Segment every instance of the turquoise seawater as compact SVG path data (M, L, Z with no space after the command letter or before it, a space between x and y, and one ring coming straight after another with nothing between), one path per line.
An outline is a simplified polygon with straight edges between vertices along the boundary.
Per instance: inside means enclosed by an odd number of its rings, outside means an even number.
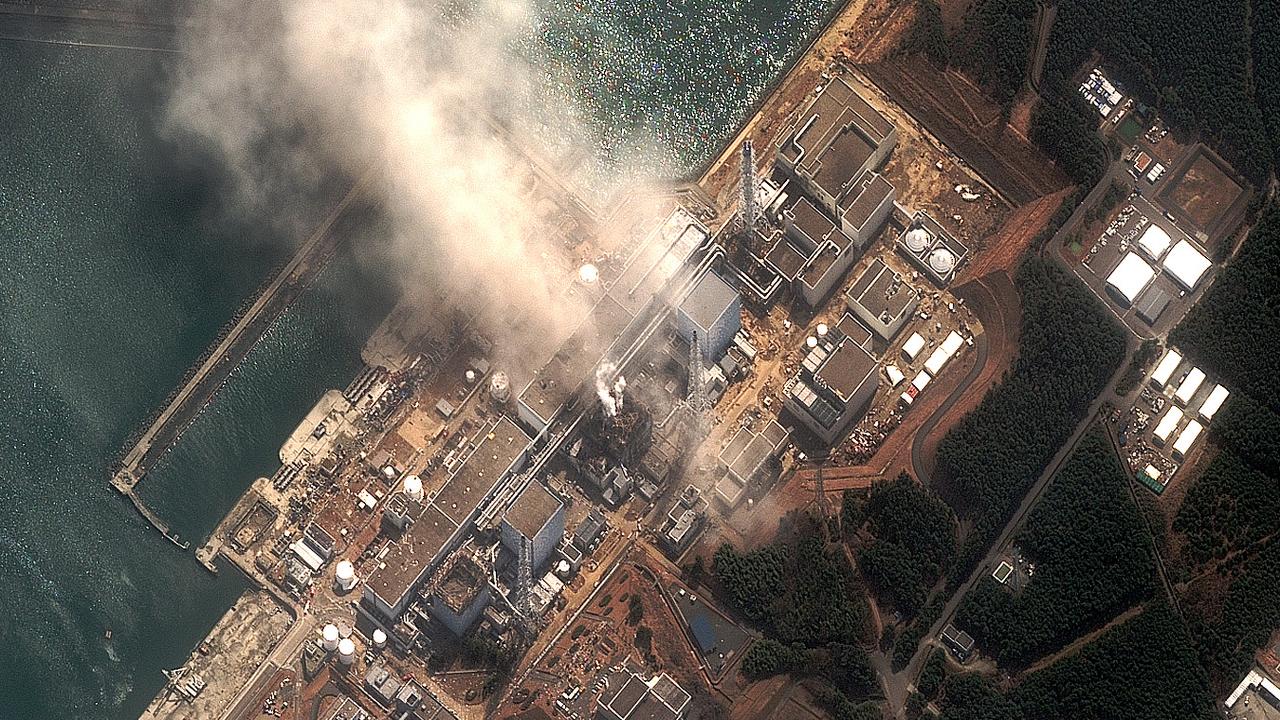
M109 465L128 436L155 410L248 296L287 255L287 242L220 209L216 164L158 133L172 56L137 51L38 44L0 38L0 498L0 720L133 718L163 684L162 669L177 666L244 588L234 571L214 577L155 533L107 483ZM791 2L545 0L549 16L527 49L558 69L561 82L548 92L582 105L609 150L623 158L641 137L668 147L674 172L694 168L714 151L832 8L831 0ZM183 537L204 538L254 478L275 469L277 446L324 389L344 386L358 366L358 348L391 298L340 256L315 288L284 314L141 487L141 494Z

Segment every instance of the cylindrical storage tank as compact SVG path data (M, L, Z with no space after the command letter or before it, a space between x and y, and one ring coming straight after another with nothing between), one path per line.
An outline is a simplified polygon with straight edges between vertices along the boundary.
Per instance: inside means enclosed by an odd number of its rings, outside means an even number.
M929 232L919 226L906 232L905 243L908 249L914 253L921 253L928 247L930 239Z
M418 475L408 475L404 481L404 491L406 496L411 500L417 502L421 502L424 496L423 485L421 479Z
M355 646L353 641L349 638L343 638L338 642L337 649L339 662L345 665L350 665L354 663L355 659Z
M594 264L588 263L581 266L578 271L579 279L583 284L592 285L596 283L599 279L599 270Z
M321 645L324 650L330 652L334 651L338 647L339 641L339 631L335 624L329 624L324 626L322 633L322 640Z
M828 332L828 327L826 323L819 323L816 329L817 335L820 339L826 336Z
M813 336L809 336L806 340L807 347L811 349L817 347L818 342L817 338Z
M953 253L944 248L938 248L931 253L928 259L929 266L939 275L945 275L955 268L955 257Z
M357 581L353 564L345 559L337 563L335 570L335 580L338 587L344 591L348 591L355 587Z
M508 375L503 371L500 370L493 373L490 382L490 394L495 401L499 403L505 403L509 401L510 397L510 380Z
M374 647L381 649L386 645L387 639L386 633L380 629L374 629L372 636L372 640Z

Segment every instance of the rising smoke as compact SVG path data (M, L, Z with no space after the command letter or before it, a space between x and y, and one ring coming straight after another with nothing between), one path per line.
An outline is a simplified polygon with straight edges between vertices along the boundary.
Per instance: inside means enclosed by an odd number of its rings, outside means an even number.
M514 49L533 33L539 19L531 6L520 0L474 0L463 10L452 4L396 0L285 0L275 3L235 1L202 4L205 14L184 38L185 59L175 85L169 118L175 135L209 149L233 180L227 209L300 240L312 231L336 203L326 185L332 177L367 178L368 194L384 216L390 260L378 260L410 298L422 297L423 313L440 313L433 298L444 292L452 309L478 315L496 341L497 360L518 376L533 369L520 365L545 356L586 313L562 291L577 266L555 262L562 254L543 229L542 220L550 212L527 196L526 160L505 138L504 128L524 128L534 135L552 127L561 153L566 144L589 165L595 188L624 181L598 172L599 143L570 106L557 107L538 102L547 70L533 66Z
M602 411L605 417L610 418L616 417L622 409L626 385L625 377L618 373L619 368L615 363L609 360L605 360L597 367L595 375L595 387L597 396L601 404Z

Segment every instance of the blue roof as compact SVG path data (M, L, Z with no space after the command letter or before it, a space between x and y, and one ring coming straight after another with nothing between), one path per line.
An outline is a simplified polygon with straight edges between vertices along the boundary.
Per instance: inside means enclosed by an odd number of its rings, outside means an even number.
M693 615L690 621L690 628L698 645L704 653L708 653L715 648L718 642L714 628L710 620L705 613L698 613Z

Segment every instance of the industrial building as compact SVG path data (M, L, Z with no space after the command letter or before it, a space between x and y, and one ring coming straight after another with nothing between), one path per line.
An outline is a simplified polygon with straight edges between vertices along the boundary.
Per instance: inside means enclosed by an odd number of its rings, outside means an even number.
M896 144L898 135L896 127L866 102L843 79L837 78L831 81L801 113L777 150L777 164L813 198L831 217L836 218L843 233L852 239L859 249L863 248L891 211L895 192L892 185L872 172L883 164Z
M1175 441L1172 450L1173 459L1179 460L1184 459L1199 437L1203 430L1203 426L1196 420L1191 420L1182 431Z
M1170 303L1173 295L1161 287L1153 286L1140 296L1133 307L1138 317L1149 325L1154 326Z
M1150 378L1150 384L1158 390L1163 390L1173 376L1182 361L1182 356L1175 350L1169 349L1165 355L1158 364Z
M1211 261L1192 244L1189 240L1185 238L1177 242L1164 259L1162 266L1165 272L1173 278L1184 291L1191 292L1196 288L1200 280L1212 265Z
M1155 276L1153 268L1134 252L1128 252L1108 276L1106 282L1107 288L1117 302L1126 307L1130 307Z
M846 292L846 302L850 311L886 342L891 341L904 326L919 304L920 295L901 275L886 265L881 259L876 258Z
M398 540L392 543L364 585L362 605L386 623L393 623L405 610L414 596L414 590L465 537L482 504L492 499L501 480L519 469L531 439L516 425L504 417L483 431L472 452L437 492L420 503L412 503L412 516L407 519L408 528Z
M1152 262L1158 262L1163 259L1172 243L1172 239L1168 233L1156 223L1151 223L1147 227L1138 241L1138 247Z
M810 348L798 372L784 386L784 405L795 417L825 443L832 444L843 438L853 422L865 413L878 386L877 362L865 348L849 339L838 331L830 331L824 336L811 338Z
M969 249L949 232L935 219L921 209L915 213L907 227L899 236L896 243L899 252L922 270L924 274L939 286L944 287L954 278L958 269L968 257Z
M637 669L626 666L609 678L606 690L600 698L597 711L600 720L684 720L692 697L665 672L646 681Z
M485 567L467 550L460 550L455 558L449 562L441 580L428 599L429 612L455 635L461 637L473 626L491 600L492 594Z
M719 464L723 469L723 474L715 486L716 498L728 508L736 507L745 496L747 488L753 483L768 476L775 479L778 468L776 460L787 443L789 432L775 420L767 420L759 430L742 425L718 455Z
M708 506L697 487L689 484L668 513L659 530L659 538L665 549L674 556L677 556L690 546L700 530L706 517Z
M1211 421L1228 397L1230 393L1223 385L1217 384L1206 399L1201 405L1198 412L1200 419L1207 423Z
M1182 420L1184 414L1181 409L1174 405L1170 405L1164 416L1158 422L1152 434L1153 441L1159 445L1164 445Z
M1177 402L1184 407L1188 405L1206 377L1205 373L1197 367L1192 367L1175 392L1174 398Z
M781 213L784 231L764 253L763 264L780 279L786 281L809 306L815 307L823 303L860 254L860 246L807 198L803 197ZM886 218L892 202L890 198L880 221Z
M528 543L532 568L538 569L544 566L565 534L565 504L540 482L531 482L519 495L502 516L499 526L502 544L518 557L523 543Z
M733 342L734 335L741 329L741 299L738 293L716 273L708 272L693 287L677 308L677 331L686 342L692 342L696 336L703 359L708 362L716 362Z

